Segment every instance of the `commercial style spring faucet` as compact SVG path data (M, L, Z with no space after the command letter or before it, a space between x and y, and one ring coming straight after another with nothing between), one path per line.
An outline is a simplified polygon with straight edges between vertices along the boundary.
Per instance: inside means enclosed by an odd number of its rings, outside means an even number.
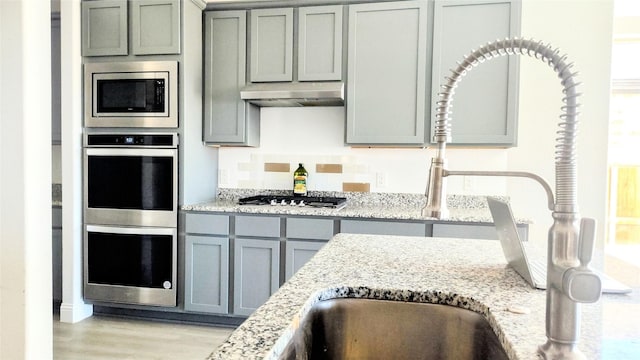
M597 302L601 293L601 279L587 267L593 255L595 231L595 220L587 218L580 219L577 201L577 170L575 147L577 131L578 100L576 73L572 72L573 63L567 62L567 56L543 42L515 38L491 42L468 55L452 70L452 74L441 87L440 99L436 105L436 125L433 139L438 145L436 157L432 159L426 194L427 201L422 211L423 216L442 218L449 216L446 204L446 177L452 175L513 176L532 178L543 186L548 196L548 206L555 221L549 231L547 258L546 327L547 342L537 349L544 359L585 359L584 354L577 348L580 332L581 303ZM526 172L488 171L450 171L446 169L445 151L447 142L451 139L450 111L455 90L464 75L482 62L504 55L527 55L547 63L557 73L563 87L563 97L555 155L556 200L550 187L540 176Z

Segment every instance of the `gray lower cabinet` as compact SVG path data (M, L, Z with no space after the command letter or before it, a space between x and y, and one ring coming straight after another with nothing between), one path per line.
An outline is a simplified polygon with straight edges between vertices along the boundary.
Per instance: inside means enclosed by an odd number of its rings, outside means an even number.
M477 239L496 240L498 239L496 230L494 224L454 224L434 223L432 230L432 236L435 237L460 238L471 239ZM528 225L519 225L517 228L519 235L523 242L528 240Z
M240 91L246 84L246 66L247 58L246 49L247 35L246 24L247 20L246 10L238 11L224 11L206 12L204 18L204 96L203 141L210 144L255 146L259 145L259 127L260 109L254 105L247 103L240 98Z
M279 287L280 263L280 243L279 239L256 239L236 238L234 245L234 302L233 313L236 315L244 315L248 316L267 300Z
M277 216L254 216L236 215L235 220L235 233L233 270L234 288L233 295L234 300L233 314L238 315L249 315L262 304L280 287L280 229L281 219Z
M52 297L55 302L62 302L62 208L58 206L54 206L52 209L52 280L53 290Z
M349 6L348 63L346 142L350 144L379 144L422 145L426 139L425 121L427 54L427 1L423 0L360 4Z
M385 221L377 220L354 220L348 219L341 221L341 232L345 233L364 234L389 235L410 236L426 236L427 226L424 222Z
M185 310L221 314L229 314L229 305L230 233L229 216L225 215L201 213L189 213L184 216L186 234L184 255L185 263L185 272L184 279L185 283L184 306Z
M96 0L92 1L82 1L82 56L102 56L129 55L129 36L132 44L131 53L137 55L180 54L180 35L181 31L180 10L181 5L180 0Z
M285 247L286 258L285 261L285 281L287 281L304 265L326 244L326 242L293 240L287 240Z
M302 217L289 217L286 219L285 268L285 282L291 277L305 264L334 236L336 232L333 219Z
M516 144L517 136L516 128L519 56L502 56L483 63L469 72L460 82L453 98L451 113L452 144L463 145L499 145L512 146ZM440 86L451 73L450 69L467 54L490 41L518 36L520 32L520 2L507 0L449 0L435 2L431 97L431 134L435 127L436 103L439 99Z
M185 297L184 306L185 310L221 314L228 314L229 310L228 302L229 294L229 237L219 237L186 235L185 240Z

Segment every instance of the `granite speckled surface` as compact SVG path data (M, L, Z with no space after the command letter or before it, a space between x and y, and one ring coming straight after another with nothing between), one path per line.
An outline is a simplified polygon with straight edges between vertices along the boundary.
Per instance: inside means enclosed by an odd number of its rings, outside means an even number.
M238 213L263 214L301 215L316 216L410 220L436 220L421 215L421 210L426 200L425 196L420 194L385 193L321 192L310 192L308 196L341 197L347 197L347 206L339 210L328 208L303 207L286 205L238 205L238 198L256 195L290 195L290 191L276 190L259 190L223 189L216 200L209 202L182 206L180 210L189 211ZM450 216L440 221L483 223L494 223L486 204L486 196L447 195L447 200ZM517 223L530 223L530 219L516 218Z
M460 239L338 234L267 301L233 332L227 340L207 359L276 359L290 338L300 319L314 303L331 298L354 297L435 303L462 307L478 312L488 319L511 359L538 359L537 346L545 342L545 291L532 289L512 269L507 267L498 242ZM591 359L632 359L640 338L634 320L621 338L618 332L603 332L603 326L619 327L609 310L603 318L603 308L616 309L626 305L624 318L637 318L640 313L640 301L627 295L606 295L597 304L583 304L582 332L579 348ZM530 312L523 314L507 311L514 306L525 307Z

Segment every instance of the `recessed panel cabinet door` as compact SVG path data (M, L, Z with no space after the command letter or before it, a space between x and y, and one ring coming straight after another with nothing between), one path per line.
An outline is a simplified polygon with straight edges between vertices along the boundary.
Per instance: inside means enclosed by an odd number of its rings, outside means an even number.
M511 146L516 144L517 136L516 128L519 56L503 56L486 61L467 73L462 79L453 97L451 112L452 144L491 145L502 145ZM436 103L439 99L440 87L446 77L451 75L450 70L469 53L491 41L519 35L520 20L519 2L506 0L463 0L435 1L432 74L431 113L431 135L435 127Z
M136 55L161 54L180 54L180 0L133 0L131 12L132 19L131 23L132 43L132 52Z
M222 314L228 314L229 278L229 239L225 237L198 236L188 235L185 239L185 300L184 304L185 310Z
M342 47L343 7L339 6L301 7L298 11L298 76L298 81L342 80Z
M234 304L233 311L235 315L249 315L265 302L279 288L280 248L280 243L278 239L255 239L235 238L234 261Z
M347 90L347 144L423 144L425 139L425 128L427 29L427 1L404 1L398 2L361 4L349 6L348 79Z
M265 9L251 10L251 32L250 45L251 70L250 82L292 81L293 57L293 8L283 8L281 9Z
M82 56L90 56L128 55L128 21L127 0L104 0L102 1L81 1L82 13Z
M240 98L240 91L246 84L246 11L226 11L206 12L204 19L204 96L203 139L206 143L229 145L243 145L254 146L259 144L259 109L255 106L247 103Z

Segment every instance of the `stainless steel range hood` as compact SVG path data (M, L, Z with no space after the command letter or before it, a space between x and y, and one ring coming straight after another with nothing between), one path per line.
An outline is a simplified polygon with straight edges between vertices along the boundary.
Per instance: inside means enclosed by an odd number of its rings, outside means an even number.
M344 83L340 82L292 82L290 83L257 83L251 84L242 89L240 93L242 99L259 106L266 107L288 107L311 106L344 106Z

